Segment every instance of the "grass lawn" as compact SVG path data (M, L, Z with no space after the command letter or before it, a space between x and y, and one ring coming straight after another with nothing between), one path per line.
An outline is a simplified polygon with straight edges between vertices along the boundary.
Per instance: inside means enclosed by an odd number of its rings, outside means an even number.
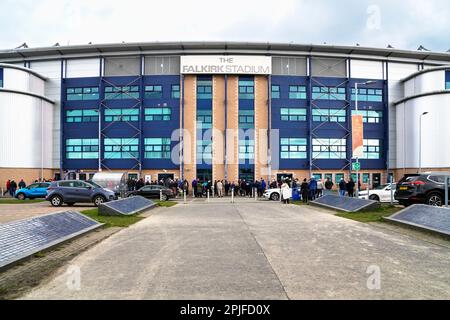
M100 216L97 208L94 209L87 210L80 212L83 214L101 223L104 223L106 228L115 227L127 227L136 223L140 221L144 218L137 215L129 216Z
M16 205L23 204L28 204L44 202L46 201L43 199L39 199L29 200L31 199L23 200L19 200L11 198L7 198L3 199L0 199L0 205L3 204L18 204Z
M344 213L340 212L335 215L337 216L366 223L371 222L383 222L383 217L387 217L392 215L403 209L395 206L388 205L382 204L380 208L372 210L364 210L357 213Z
M87 210L80 212L87 216L101 223L104 223L106 228L115 227L127 227L136 223L140 221L145 218L138 215L126 216L100 216L97 208L93 209ZM172 207L178 203L171 201L155 201L156 205L160 207Z

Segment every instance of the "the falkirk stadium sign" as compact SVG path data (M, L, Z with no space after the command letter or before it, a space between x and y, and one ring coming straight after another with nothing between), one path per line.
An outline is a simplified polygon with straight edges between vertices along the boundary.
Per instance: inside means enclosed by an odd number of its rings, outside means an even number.
M241 74L264 75L269 75L272 71L272 62L271 57L261 56L206 56L181 56L181 74Z

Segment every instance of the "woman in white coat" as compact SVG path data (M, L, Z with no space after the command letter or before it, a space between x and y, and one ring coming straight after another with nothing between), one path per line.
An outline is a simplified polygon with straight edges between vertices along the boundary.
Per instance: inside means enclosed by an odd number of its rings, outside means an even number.
M286 182L283 182L282 186L281 187L281 193L282 199L285 204L289 204L290 200L290 199L292 196L292 191L289 186Z

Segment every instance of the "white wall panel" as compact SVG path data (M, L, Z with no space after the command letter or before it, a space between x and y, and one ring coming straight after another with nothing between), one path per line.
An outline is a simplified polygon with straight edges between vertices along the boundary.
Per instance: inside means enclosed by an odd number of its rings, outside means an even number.
M100 61L99 57L94 59L75 59L67 61L67 78L95 77L99 77L100 67Z
M414 73L418 71L419 71L418 66L418 64L398 63L393 63L391 62L388 64L389 68L389 80L396 81L401 80Z
M450 115L450 94L441 94L439 95L427 96L407 101L397 106L397 143L397 168L419 168L419 123L420 115L424 112L429 112L429 114L423 117L422 138L422 168L437 168L450 167L450 148L447 147L450 140L450 127L449 123Z
M438 70L434 71L428 72L420 74L413 78L405 82L405 97L435 91L445 90L445 70Z
M351 77L354 78L372 79L376 79L383 80L383 63L378 61L355 60L351 59Z
M53 112L53 105L39 98L26 95L6 92L0 92L0 167L19 168L52 168L53 140L53 130L52 126Z
M4 72L4 88L9 89L30 92L40 95L44 95L45 89L45 84L43 80L36 76L26 71L12 68L3 68Z

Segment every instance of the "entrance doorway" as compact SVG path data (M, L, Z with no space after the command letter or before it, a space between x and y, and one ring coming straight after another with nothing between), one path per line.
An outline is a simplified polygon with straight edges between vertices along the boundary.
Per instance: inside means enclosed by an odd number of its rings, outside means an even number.
M287 179L289 179L291 182L293 179L293 174L277 174L277 182L282 182L286 180Z
M381 174L379 173L375 173L372 175L373 183L373 188L376 188L381 185Z
M254 170L252 169L240 169L239 172L239 178L240 180L244 180L248 182L252 182L255 180L254 176Z
M202 182L212 181L212 169L198 169L197 172L197 178Z

